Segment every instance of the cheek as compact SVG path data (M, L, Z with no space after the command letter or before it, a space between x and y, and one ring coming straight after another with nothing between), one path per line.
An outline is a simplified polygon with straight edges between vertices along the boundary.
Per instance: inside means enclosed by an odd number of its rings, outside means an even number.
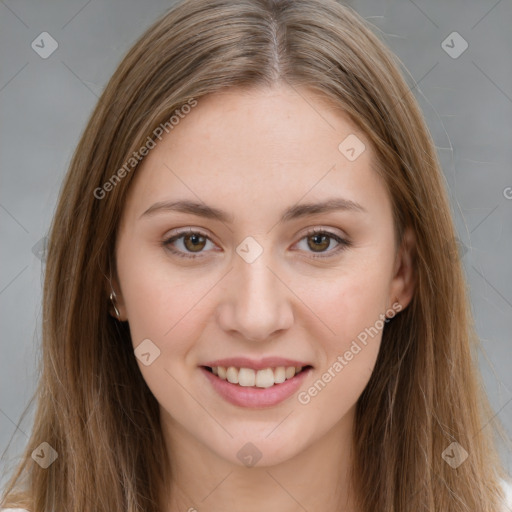
M187 274L171 268L169 263L153 260L135 251L128 257L124 258L118 267L119 279L121 283L124 302L129 321L131 339L138 365L144 379L159 403L166 404L169 410L179 410L186 411L191 406L190 399L180 383L186 382L189 377L187 373L188 353L193 357L192 351L195 341L200 338L204 325L203 319L206 314L204 307L206 301L201 301L213 284L211 277L193 278L192 274ZM150 354L145 362L142 354Z
M118 274L122 289L123 300L129 320L132 342L135 347L144 339L151 339L163 352L172 339L174 348L179 350L179 340L189 338L191 334L200 324L201 299L206 295L207 291L214 283L209 283L212 279L207 277L199 278L193 274L174 269L166 257L163 249L160 251L140 249L134 244L124 251L124 256L118 259ZM124 246L120 244L120 255ZM187 336L183 335L186 330Z
M321 365L314 380L298 398L300 403L305 405L314 403L313 409L319 407L333 422L348 411L356 402L366 385L373 371L378 354L384 326L385 305L389 288L389 275L385 262L376 258L371 265L368 261L355 264L334 279L323 282L315 287L315 293L309 296L309 307L319 315L318 323L329 327L322 329L323 335L316 339L321 355Z
M319 309L321 321L329 326L330 330L324 329L325 335L321 338L317 338L318 348L322 351L321 364L314 377L297 397L299 404L305 408L304 412L319 430L325 425L333 424L340 420L356 403L371 377L379 351L384 325L384 312L382 308L385 298L386 280L376 281L375 276L352 274L337 282L336 286L326 287L318 295L322 297L316 305ZM318 414L311 414L315 410Z
M309 282L308 288L302 287L300 296L302 300L314 313L315 322L323 326L321 330L325 345L326 352L344 351L360 333L375 326L382 328L382 322L389 291L390 276L386 268L375 261L374 264L359 264L349 265L332 278Z

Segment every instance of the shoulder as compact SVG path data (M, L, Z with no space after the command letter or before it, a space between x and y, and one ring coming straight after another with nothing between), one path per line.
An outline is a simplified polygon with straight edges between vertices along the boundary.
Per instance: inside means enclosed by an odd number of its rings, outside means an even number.
M512 511L512 482L508 481L502 480L502 487L504 492L505 498L503 505L503 507L502 512L507 512Z

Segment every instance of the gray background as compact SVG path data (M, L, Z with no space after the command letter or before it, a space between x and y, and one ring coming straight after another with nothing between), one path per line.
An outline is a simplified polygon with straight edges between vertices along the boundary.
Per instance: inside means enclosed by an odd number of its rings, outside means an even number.
M42 273L41 242L48 230L63 177L82 130L102 90L125 52L146 28L173 4L162 0L140 2L88 0L56 1L0 0L0 102L1 112L0 135L1 152L0 227L2 235L0 277L1 340L0 375L0 443L2 472L9 458L9 468L17 459L30 431L33 409L19 426L20 416L34 390L40 338ZM443 166L470 291L477 330L482 340L483 353L479 357L485 384L495 411L512 437L512 384L511 359L512 303L512 60L512 2L508 0L462 1L362 0L348 3L371 23L409 71L407 80L425 115ZM55 52L44 60L31 46L46 31L59 43ZM512 460L509 448L500 447L510 473ZM449 35L456 30L470 46L459 56L463 41ZM7 476L2 474L1 488Z

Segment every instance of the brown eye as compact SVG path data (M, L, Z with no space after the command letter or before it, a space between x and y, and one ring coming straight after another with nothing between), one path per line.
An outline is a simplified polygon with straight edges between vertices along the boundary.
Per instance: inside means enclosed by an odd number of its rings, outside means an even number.
M173 253L181 257L192 259L200 256L208 242L211 242L209 237L200 232L189 230L188 231L179 233L162 242L163 246Z
M314 258L328 258L336 255L341 251L351 246L352 242L347 239L345 239L334 233L326 230L318 229L313 229L307 233L300 241L306 240L306 248L302 250L311 253L318 253L311 256ZM335 242L334 247L329 249L333 240Z
M162 245L174 254L180 257L192 259L202 257L208 243L213 243L207 235L197 231L188 230L185 232L181 232L162 242ZM300 241L307 240L307 248L302 250L306 252L317 253L312 255L313 258L326 258L334 256L344 249L349 247L353 244L349 240L342 238L336 234L329 231L316 229L307 233ZM330 248L332 240L337 244L334 248Z
M184 245L188 251L189 250L193 252L202 250L206 244L206 237L203 236L197 233L193 233L183 236L183 241Z
M315 234L308 236L308 247L315 251L319 250L321 252L329 247L331 237L325 234L319 234L315 233ZM312 241L312 243L309 242Z

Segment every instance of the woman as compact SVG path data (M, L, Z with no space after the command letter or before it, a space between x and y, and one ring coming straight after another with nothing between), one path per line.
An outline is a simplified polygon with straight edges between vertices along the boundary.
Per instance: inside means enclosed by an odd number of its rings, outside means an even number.
M37 391L38 409L25 456L6 488L1 506L41 511L98 511L259 510L422 511L505 510L505 475L486 426L493 414L481 390L470 348L476 341L440 165L419 108L398 69L396 59L353 10L330 1L192 0L176 5L141 37L119 66L100 99L77 148L62 190L51 232L45 279L42 377Z

